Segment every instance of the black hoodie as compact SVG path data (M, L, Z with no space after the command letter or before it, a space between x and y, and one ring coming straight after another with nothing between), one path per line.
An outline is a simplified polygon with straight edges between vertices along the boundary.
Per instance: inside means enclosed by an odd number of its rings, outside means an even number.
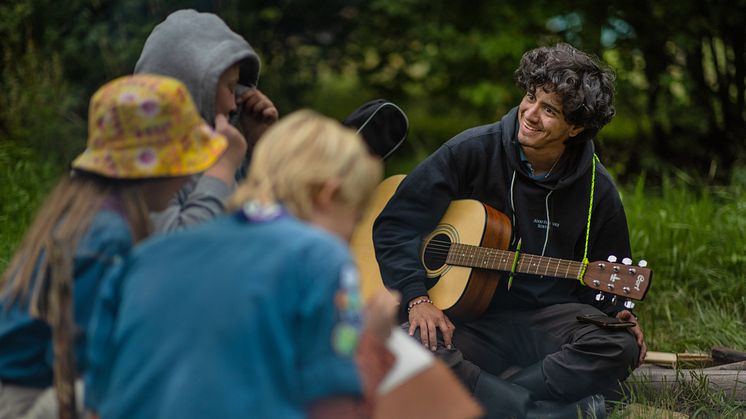
M522 242L521 253L582 261L592 178L594 147L592 140L569 146L552 175L540 180L532 179L520 158L520 147L516 137L518 108L514 108L499 122L466 130L447 142L415 168L404 180L375 223L373 233L376 253L385 285L402 293L403 308L414 297L427 294L424 270L419 261L419 252L422 240L438 223L452 199L474 199L490 205L513 219L512 251L519 238ZM491 305L492 310L536 308L558 303L581 302L595 305L612 316L623 308L610 303L607 297L601 304L595 301L595 291L582 286L577 280L545 278L533 275L515 274L511 289L507 290L507 281L501 281ZM620 260L631 255L626 217L619 194L606 169L597 160L595 186L588 251L589 261L606 260L609 255L616 255Z

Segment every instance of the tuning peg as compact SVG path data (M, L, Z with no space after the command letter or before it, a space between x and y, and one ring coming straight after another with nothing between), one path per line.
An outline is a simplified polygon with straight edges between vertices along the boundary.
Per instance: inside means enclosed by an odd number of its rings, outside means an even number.
M605 299L605 295L601 292L600 292L595 296L595 300L599 302L604 300Z
M635 303L631 300L626 300L623 304L625 308L630 309L630 310L634 308L635 307Z
M613 297L612 295L611 302L612 304L616 304L617 300L617 296L615 294Z
M623 257L622 264L623 264L628 266L632 264L632 260L630 258L626 257L624 259Z
M615 255L612 255L608 256L607 260L612 263L615 263L617 261L617 257Z
M638 262L638 266L643 268L647 266L647 261L643 259Z

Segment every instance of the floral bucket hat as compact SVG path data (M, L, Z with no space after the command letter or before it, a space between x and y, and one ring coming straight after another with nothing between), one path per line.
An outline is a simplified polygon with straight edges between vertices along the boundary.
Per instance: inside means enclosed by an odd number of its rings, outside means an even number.
M73 168L95 173L106 177L130 179L192 175L206 170L220 157L227 147L227 139L213 130L200 116L186 87L177 79L153 75L137 75L118 78L102 86L92 97L89 109L87 148L72 163Z

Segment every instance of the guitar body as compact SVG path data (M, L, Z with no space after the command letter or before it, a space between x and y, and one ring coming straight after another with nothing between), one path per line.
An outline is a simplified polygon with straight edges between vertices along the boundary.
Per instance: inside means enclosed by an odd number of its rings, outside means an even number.
M360 274L361 296L366 301L375 294L378 290L385 289L375 254L373 239L373 224L406 175L396 175L385 179L376 189L371 197L365 210L351 237L350 248Z
M454 243L506 250L511 237L511 222L505 215L476 200L458 200L452 201L438 226L424 239L420 254L420 259L427 273L428 278L426 282L428 293L434 304L449 315L468 320L476 317L486 309L494 295L501 273L491 270L446 264L447 249Z
M445 254L437 255L437 246L447 246L443 241L502 249L507 249L511 235L511 222L505 215L475 200L458 200L451 203L440 223L432 233L424 240L420 256L428 277L426 283L429 295L435 305L448 314L464 319L475 318L487 308L495 292L501 273L494 271L445 264ZM361 276L361 294L365 300L384 287L376 257L372 238L373 224L405 176L397 175L385 179L376 190L353 234L350 246Z

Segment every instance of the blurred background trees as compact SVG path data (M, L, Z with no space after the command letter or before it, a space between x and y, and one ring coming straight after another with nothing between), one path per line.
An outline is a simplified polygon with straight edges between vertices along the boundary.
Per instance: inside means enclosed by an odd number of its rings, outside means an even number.
M274 100L283 114L302 107L312 107L340 119L365 100L383 96L400 104L411 117L412 129L409 142L392 164L393 170L405 171L433 149L464 128L493 121L517 104L522 94L514 85L513 74L523 52L533 47L564 41L600 56L617 71L617 118L600 133L598 144L603 161L623 181L644 171L653 180L669 170L681 170L692 176L716 182L727 182L746 155L746 120L744 106L746 71L746 0L681 1L667 0L614 0L599 2L586 0L502 2L456 2L441 0L253 0L249 1L67 0L18 0L0 5L0 140L32 149L40 157L63 163L84 144L87 99L106 80L131 72L145 39L154 26L174 10L187 7L217 13L252 44L263 60L260 87Z

